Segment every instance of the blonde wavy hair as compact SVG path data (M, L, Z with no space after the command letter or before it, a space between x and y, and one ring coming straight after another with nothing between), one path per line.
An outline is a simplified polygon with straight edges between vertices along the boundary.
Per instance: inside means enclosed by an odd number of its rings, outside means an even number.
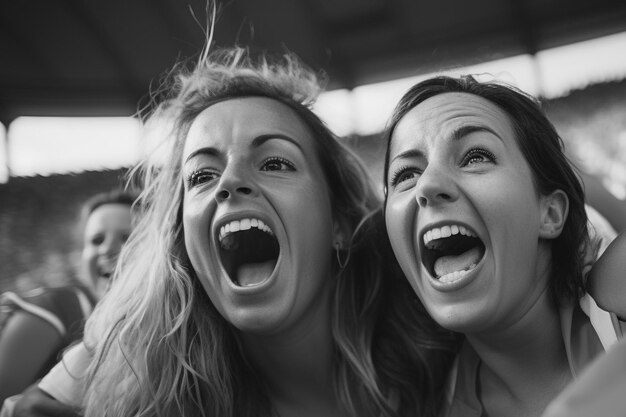
M196 277L185 248L182 222L183 190L181 155L188 130L196 116L213 103L235 97L259 96L272 98L286 104L300 116L316 138L317 155L325 172L334 213L346 220L353 233L348 264L343 269L336 261L332 321L336 355L334 387L345 416L391 416L404 414L433 415L454 345L454 340L431 321L396 266L387 241L380 212L381 203L368 174L354 155L339 142L310 108L322 88L322 79L288 52L274 59L264 55L255 57L246 49L236 47L203 54L191 68L181 64L171 73L154 96L154 105L145 120L168 119L172 127L163 144L167 160L161 162L149 156L132 171L132 178L142 184L141 219L122 253L114 284L88 322L85 340L94 351L85 398L85 416L270 416L274 414L264 384L246 358L237 341L237 331L216 310Z

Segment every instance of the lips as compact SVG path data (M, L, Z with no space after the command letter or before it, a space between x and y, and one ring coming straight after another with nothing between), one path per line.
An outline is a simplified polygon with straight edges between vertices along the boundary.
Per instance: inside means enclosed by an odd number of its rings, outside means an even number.
M98 262L96 265L96 272L98 277L101 278L105 279L109 279L112 277L115 267L115 262L111 263L112 262Z
M451 224L440 227L430 228L424 232L420 241L420 252L422 263L432 277L442 282L453 282L460 279L477 266L485 254L485 245L475 232L465 226L458 224Z
M264 282L269 278L276 266L280 253L280 245L272 229L260 219L251 217L229 221L220 227L218 236L220 260L232 283L240 287L249 287L258 285Z

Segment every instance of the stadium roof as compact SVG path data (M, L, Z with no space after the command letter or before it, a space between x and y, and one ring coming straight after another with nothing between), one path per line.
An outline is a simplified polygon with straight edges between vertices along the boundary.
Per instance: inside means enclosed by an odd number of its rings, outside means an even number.
M626 2L622 0L352 0L230 0L222 4L215 36L217 45L231 45L235 42L271 51L292 50L313 67L325 69L331 78L331 88L352 88L359 85L429 72L442 67L471 64L521 54L533 54L540 50L626 30ZM204 43L205 2L198 0L31 0L0 2L0 121L6 124L19 115L71 116L78 115L131 115L136 109L139 99L147 94L150 85L179 58L195 56Z

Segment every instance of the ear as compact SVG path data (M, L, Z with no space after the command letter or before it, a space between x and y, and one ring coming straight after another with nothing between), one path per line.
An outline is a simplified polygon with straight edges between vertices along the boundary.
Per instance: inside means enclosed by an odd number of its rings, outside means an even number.
M541 196L540 204L541 206L541 215L539 233L540 238L549 239L557 238L561 234L568 215L569 203L567 195L561 190L556 190L547 195Z

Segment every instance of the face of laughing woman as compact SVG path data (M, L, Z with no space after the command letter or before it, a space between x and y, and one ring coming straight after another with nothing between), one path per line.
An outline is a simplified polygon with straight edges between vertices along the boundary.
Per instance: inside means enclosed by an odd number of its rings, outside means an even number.
M268 98L249 97L225 100L212 105L199 114L189 130L183 153L183 171L185 182L183 221L186 248L195 271L212 302L225 319L242 331L260 334L274 334L310 324L318 320L328 321L329 309L325 299L328 295L333 243L333 221L328 187L316 153L314 139L309 129L294 111L284 104Z
M387 190L386 223L394 251L412 286L434 319L446 328L465 333L505 329L519 321L540 298L545 298L549 272L548 256L541 240L545 233L541 225L547 214L548 200L537 192L531 171L518 146L510 119L498 106L480 97L465 93L445 93L427 99L408 112L397 125L391 138Z
M110 285L112 275L117 262L118 256L132 229L132 219L130 206L126 204L108 203L98 207L90 213L85 224L82 256L85 272L85 283L91 288L98 299L102 298Z

